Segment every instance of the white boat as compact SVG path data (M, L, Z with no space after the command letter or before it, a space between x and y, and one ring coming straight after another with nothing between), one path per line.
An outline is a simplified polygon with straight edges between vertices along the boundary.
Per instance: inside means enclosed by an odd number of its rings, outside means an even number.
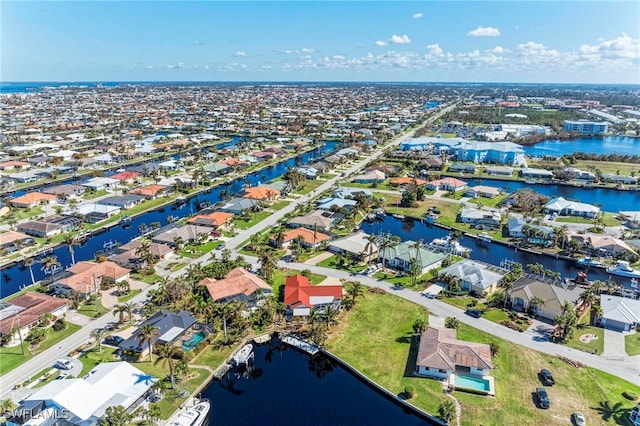
M603 263L597 260L595 260L590 257L584 257L584 258L577 260L577 264L581 266L588 267L604 267Z
M634 278L640 278L640 271L635 269L631 268L628 261L618 260L616 266L607 268L606 272L610 274L620 276Z
M483 232L478 234L478 239L481 241L485 242L489 242L493 241L493 238L488 234Z
M437 238L433 240L428 246L430 249L447 253L450 253L458 255L464 255L472 250L461 245L458 241L454 239L450 236L446 236L445 238Z
M244 346L237 352L233 355L231 360L235 365L239 365L247 363L248 359L252 356L253 352L253 345L250 343Z
M392 217L393 217L400 220L404 220L405 218L405 216L400 214L393 214Z
M111 240L107 241L106 240L103 244L103 249L107 251L114 249L114 248L119 246L120 244L118 241L114 242Z
M190 408L179 415L176 420L171 423L171 426L199 426L203 424L208 417L208 413L211 406L209 401L205 399L201 399L196 405Z

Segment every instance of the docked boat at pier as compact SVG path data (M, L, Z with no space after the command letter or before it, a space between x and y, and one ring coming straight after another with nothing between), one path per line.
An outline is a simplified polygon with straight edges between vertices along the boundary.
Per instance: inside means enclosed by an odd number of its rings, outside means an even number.
M638 270L631 268L628 261L618 260L615 266L610 267L606 269L606 272L612 275L633 278L640 278L640 270Z
M577 260L577 264L584 267L591 267L604 268L605 266L603 263L590 257L584 257L584 258Z
M201 426L207 420L208 416L211 406L210 402L206 399L200 399L196 405L179 414L176 420L171 423L171 426Z
M461 245L457 240L450 236L447 236L443 238L437 238L433 240L428 244L428 248L432 250L447 253L449 253L462 256L467 254L472 250L468 248Z

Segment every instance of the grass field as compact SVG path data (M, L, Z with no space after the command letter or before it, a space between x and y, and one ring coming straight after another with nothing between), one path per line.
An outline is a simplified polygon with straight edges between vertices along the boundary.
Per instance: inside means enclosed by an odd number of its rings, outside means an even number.
M340 266L338 265L336 256L335 255L321 261L316 265L329 268L343 270L353 273L358 273L365 269L368 266L365 264L350 264L346 260L344 266Z
M242 218L238 217L234 217L233 222L235 228L240 229L247 229L255 225L263 220L273 213L268 211L264 210L259 212L251 214L250 220L246 221Z
M22 350L20 345L12 347L0 347L0 376L5 374L25 362L32 358L32 356L40 353L68 337L80 329L81 327L75 324L67 323L67 327L63 330L57 332L50 328L47 331L47 338L42 342L38 348L33 351L29 351L28 347L29 343L25 341L24 343L25 355L22 355Z
M604 350L604 330L603 328L580 324L575 330L573 338L565 343L569 347L591 353L602 354ZM598 337L588 343L580 341L580 337L587 334L592 334ZM588 314L586 316L588 319Z
M619 174L629 176L633 172L637 174L640 170L640 165L631 163L621 162L613 162L589 160L577 160L575 164L571 164L571 167L575 167L582 170L589 171L595 168L599 169L603 173L609 173L616 174L619 170ZM541 160L534 160L530 163L530 167L537 167L537 163Z
M625 336L625 348L628 356L640 355L640 333L636 331L636 333Z
M625 424L623 418L636 403L623 399L621 393L626 390L639 394L640 388L614 376L589 368L577 369L553 357L530 350L484 333L460 323L457 337L462 340L484 343L497 343L500 352L493 358L494 368L491 374L495 379L496 397L490 398L459 392L453 393L462 406L462 425L547 425L570 424L570 413L579 410L585 414L588 424ZM329 350L393 393L400 394L406 386L413 386L417 394L410 402L431 413L437 413L438 404L446 399L439 381L413 376L417 346L412 337L412 323L425 315L421 307L391 295L376 295L368 293L364 299L359 300L354 310L347 313L341 325L335 328L326 346ZM540 384L537 374L542 367L552 370L557 384L548 390L552 407L548 410L540 410L534 405L533 393ZM619 401L623 407L614 415L608 417L607 409L600 405L608 400L612 406Z
M276 202L269 206L269 209L272 210L276 211L281 209L285 207L290 204L290 201L283 200L281 201Z
M122 296L118 296L118 302L123 303L127 302L140 293L141 293L142 290L138 289L133 289L127 294Z
M568 223L589 224L594 224L593 219L591 219L580 217L568 216L570 217L559 217L555 220L558 222ZM619 226L622 224L619 220L615 219L616 214L608 212L606 212L603 217L603 222L604 226L610 227L615 226Z

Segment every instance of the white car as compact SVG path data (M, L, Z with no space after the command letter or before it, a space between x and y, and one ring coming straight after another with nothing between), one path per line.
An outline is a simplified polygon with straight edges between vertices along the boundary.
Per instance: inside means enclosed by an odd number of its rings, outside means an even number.
M66 359L58 359L54 365L54 368L57 368L63 370L68 370L72 368L72 364L70 360Z

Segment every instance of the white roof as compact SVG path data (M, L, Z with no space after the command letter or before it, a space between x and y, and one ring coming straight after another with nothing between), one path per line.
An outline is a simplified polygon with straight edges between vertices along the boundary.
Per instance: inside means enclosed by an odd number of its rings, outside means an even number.
M122 361L103 363L98 365L88 373L87 379L77 379L55 380L50 382L25 400L30 401L47 401L47 405L56 405L69 411L75 416L74 423L78 423L92 418L100 418L108 406L115 405L123 405L126 409L130 406L147 391L156 379L126 362Z
M616 296L602 294L600 297L600 302L602 309L602 317L607 320L612 320L627 324L640 324L640 300L638 300Z
M81 184L81 185L86 186L96 186L110 185L119 184L120 182L119 180L107 177L94 177L82 183Z
M368 242L367 238L368 234L362 232L358 232L358 233L339 239L332 241L329 246L333 247L338 248L346 252L359 254L363 252Z
M111 206L102 204L91 203L89 204L85 204L77 206L77 212L82 215L86 215L92 212L104 213L106 214L120 210L120 207L115 206Z

